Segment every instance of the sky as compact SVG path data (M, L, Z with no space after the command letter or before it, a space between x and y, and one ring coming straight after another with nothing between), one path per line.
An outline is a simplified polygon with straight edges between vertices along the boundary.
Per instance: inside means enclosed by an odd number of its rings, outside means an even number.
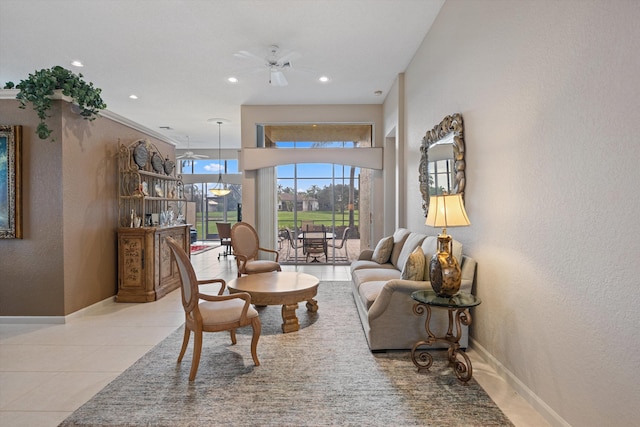
M298 191L306 191L312 185L317 185L321 188L330 185L333 174L332 170L333 168L336 178L336 184L340 184L340 178L344 175L348 186L349 170L348 166L326 164L297 164L298 187ZM220 161L205 159L193 161L193 173L198 174L218 174L221 168ZM277 166L278 184L284 187L289 187L294 188L295 164ZM227 173L238 173L238 160L227 160ZM183 174L190 174L192 169L191 162L187 166L183 168ZM356 170L356 177L359 173L359 167ZM224 169L220 172L224 173Z

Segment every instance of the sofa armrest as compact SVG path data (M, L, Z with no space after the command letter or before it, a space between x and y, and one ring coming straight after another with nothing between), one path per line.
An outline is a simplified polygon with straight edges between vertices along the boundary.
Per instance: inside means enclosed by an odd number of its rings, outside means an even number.
M364 249L359 255L358 260L371 260L372 256L374 251L370 249Z
M461 265L461 277L463 281L468 280L473 283L475 276L476 272L476 268L477 262L473 258L463 255Z
M397 279L394 279L389 281L385 284L374 302L368 311L368 317L370 322L384 313L389 305L392 297L394 293L404 294L409 300L412 293L419 290L432 289L429 281L417 281Z
M387 309L391 301L394 294L404 295L407 300L411 300L411 294L416 291L423 290L433 290L430 281L417 281L398 279L394 279L388 281L383 287L376 299L368 311L368 317L370 322L384 313ZM473 274L470 279L463 278L460 289L460 293L472 293ZM475 274L475 261L471 259L473 265L472 269Z

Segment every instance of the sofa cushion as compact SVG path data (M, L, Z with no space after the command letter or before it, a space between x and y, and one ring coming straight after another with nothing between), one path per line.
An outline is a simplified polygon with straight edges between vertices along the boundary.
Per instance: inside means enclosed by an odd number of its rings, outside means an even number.
M369 310L371 306L374 302L387 282L385 279L381 281L372 281L364 283L358 288L358 294L367 311Z
M399 279L401 272L393 268L375 269L368 268L356 270L352 273L352 277L354 284L358 287L362 284L366 282L375 281L386 281L395 279Z
M407 280L418 281L422 281L424 276L425 266L425 257L422 249L419 245L409 256L401 273L401 279Z
M379 269L391 269L396 270L395 266L390 263L380 264L370 260L358 260L351 263L350 270L352 274L355 270L372 268Z
M416 247L420 246L423 241L427 236L424 234L411 232L406 239L402 248L401 252L398 257L395 264L394 264L398 270L402 270L410 254L414 251Z
M376 246L372 255L371 260L379 264L383 264L388 262L392 252L394 243L393 236L389 236L380 240Z
M397 268L398 262L398 258L400 254L404 244L407 238L411 233L408 229L400 228L395 231L393 235L394 241L394 245L391 256L389 261ZM400 270L400 268L397 269Z

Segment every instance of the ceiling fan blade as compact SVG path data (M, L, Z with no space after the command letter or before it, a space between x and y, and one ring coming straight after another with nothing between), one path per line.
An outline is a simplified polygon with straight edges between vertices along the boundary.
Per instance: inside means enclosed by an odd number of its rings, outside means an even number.
M277 62L280 67L282 67L289 65L287 66L292 66L291 63L292 61L301 57L302 55L297 52L293 51L291 51L278 58Z
M190 160L197 160L210 157L207 155L198 155L191 151L189 151L175 157L178 159L183 160L181 159Z
M286 86L288 85L288 81L286 79L284 75L281 71L272 69L271 71L270 69L270 82L269 80L270 85L275 86Z
M252 59L257 61L261 63L265 63L265 59L248 51L239 51L233 54L236 57L246 59Z

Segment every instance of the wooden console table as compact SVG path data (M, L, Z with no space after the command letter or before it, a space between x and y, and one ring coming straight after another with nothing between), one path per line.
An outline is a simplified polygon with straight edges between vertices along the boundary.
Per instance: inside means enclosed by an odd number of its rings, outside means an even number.
M116 296L116 302L148 302L157 300L180 286L180 278L176 263L172 261L170 248L165 241L166 237L171 237L182 244L186 253L190 254L190 225L181 225L165 227L140 227L136 228L122 227L117 229L118 241L118 292Z

